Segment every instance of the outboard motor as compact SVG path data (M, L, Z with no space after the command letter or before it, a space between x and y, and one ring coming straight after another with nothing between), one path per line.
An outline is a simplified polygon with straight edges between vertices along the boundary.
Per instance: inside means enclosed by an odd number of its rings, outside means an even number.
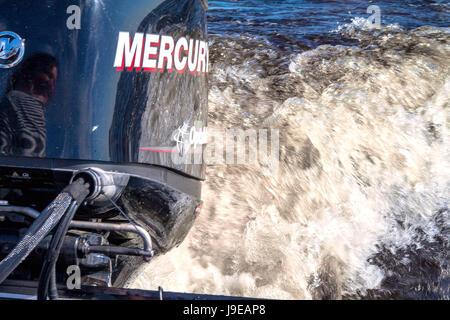
M197 138L207 131L207 100L208 48L206 22L207 0L141 0L125 1L103 0L0 1L0 259L6 259L21 251L16 247L32 232L40 240L17 260L17 268L3 275L10 281L41 281L43 293L57 283L65 283L68 266L80 267L82 283L106 286L122 286L137 268L154 255L164 253L181 243L191 228L201 206L201 184L205 173L202 155L206 140ZM54 224L40 224L39 220L51 215L57 206L62 208ZM74 187L81 196L68 196ZM61 202L65 195L67 202L63 209Z

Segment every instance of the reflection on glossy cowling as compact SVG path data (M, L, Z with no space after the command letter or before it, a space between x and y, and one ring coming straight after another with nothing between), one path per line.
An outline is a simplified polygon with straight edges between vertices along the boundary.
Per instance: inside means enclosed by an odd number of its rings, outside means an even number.
M203 166L197 165L177 165L171 162L171 153L154 151L148 151L148 149L157 150L175 146L172 140L173 133L186 123L192 126L195 121L206 123L207 88L205 76L188 72L139 72L123 71L118 82L116 99L113 120L110 132L110 156L112 161L123 162L156 163L174 168L196 176L203 176ZM150 34L158 34L170 36L175 40L187 35L190 39L205 40L206 36L205 23L206 18L200 1L183 1L172 0L166 1L145 17L137 29L137 33Z
M198 178L203 178L204 165L180 165L173 163L170 153L144 150L149 147L172 148L176 144L172 139L172 133L185 123L192 126L195 121L200 121L206 126L207 82L205 74L165 70L131 69L118 70L114 66L120 32L129 33L132 40L136 33L152 34L171 37L176 42L181 38L206 41L206 19L205 10L200 0L185 0L85 1L79 1L80 13L80 29L67 28L68 6L74 4L70 1L49 1L43 2L24 0L25 1L0 2L0 32L9 31L19 35L25 40L24 59L17 66L0 70L0 93L7 108L2 108L1 122L9 122L2 127L17 127L10 118L32 117L32 127L37 131L30 137L15 133L19 142L14 142L6 128L1 151L2 155L152 164L172 168ZM42 51L58 61L58 69L51 85L41 78L33 87L33 93L26 83L21 83L22 89L11 88L11 78L24 68L29 58ZM51 75L52 70L46 70L45 75ZM145 52L133 52L135 56Z
M41 157L45 156L46 137L46 130L45 107L54 92L57 79L57 61L53 56L43 53L38 53L26 59L21 65L13 74L10 79L8 89L0 104L0 153L3 155L10 155L36 157Z

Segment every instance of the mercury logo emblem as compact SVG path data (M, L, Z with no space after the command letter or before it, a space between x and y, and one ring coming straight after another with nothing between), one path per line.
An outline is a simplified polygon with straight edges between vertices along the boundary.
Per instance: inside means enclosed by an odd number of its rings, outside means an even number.
M25 40L20 37L20 36L13 32L6 31L4 32L0 32L0 68L10 68L16 66L22 59L24 55L25 47Z

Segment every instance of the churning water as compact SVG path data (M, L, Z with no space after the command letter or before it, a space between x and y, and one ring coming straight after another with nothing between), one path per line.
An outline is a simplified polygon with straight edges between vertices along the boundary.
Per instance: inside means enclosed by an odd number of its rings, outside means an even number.
M203 190L204 207L190 234L180 246L144 267L128 286L155 290L160 285L167 291L174 291L284 299L337 299L384 298L449 299L450 178L449 109L450 79L449 74L450 58L450 3L434 1L372 2L358 1L303 1L244 0L240 1L210 1L209 21L210 35L209 128L272 128L280 131L280 167L277 175L264 173L259 166L216 165L207 167L207 179ZM367 7L374 4L381 9L381 29L369 29Z

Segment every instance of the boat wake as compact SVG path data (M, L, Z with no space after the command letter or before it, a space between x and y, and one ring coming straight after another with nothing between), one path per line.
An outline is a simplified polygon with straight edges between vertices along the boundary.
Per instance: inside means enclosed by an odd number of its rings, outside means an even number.
M243 36L214 36L210 38L209 128L272 128L280 131L280 167L277 175L267 175L256 165L209 165L203 194L204 204L202 212L186 240L178 247L144 267L127 286L154 290L160 285L167 291L175 291L283 299L408 298L449 299L449 229L450 169L449 126L450 62L449 29L425 27L407 31L398 26L385 26L376 31L357 27L360 22L342 26L333 32L358 44L321 45L314 49L285 54L269 41L262 38Z

